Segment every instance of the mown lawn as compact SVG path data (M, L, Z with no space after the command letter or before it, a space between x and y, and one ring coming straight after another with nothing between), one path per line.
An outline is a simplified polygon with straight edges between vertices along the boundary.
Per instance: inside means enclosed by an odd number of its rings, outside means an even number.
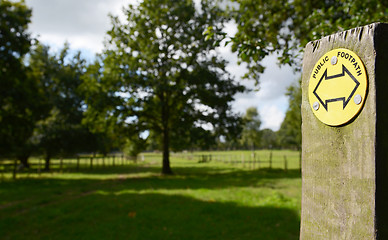
M134 164L127 164L123 166L95 167L91 169L84 168L77 172L66 171L40 174L19 174L17 180L3 179L0 183L0 239L174 239L299 239L301 185L300 173L298 169L251 169L213 161L205 163L177 158L172 158L172 165L175 175L171 176L160 176L160 162L153 159Z

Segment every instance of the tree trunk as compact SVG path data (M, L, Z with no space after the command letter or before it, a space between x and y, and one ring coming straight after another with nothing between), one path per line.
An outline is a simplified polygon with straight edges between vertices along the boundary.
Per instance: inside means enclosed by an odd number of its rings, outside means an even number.
M173 174L173 173L170 166L169 155L169 131L166 127L163 132L163 151L162 174L170 175Z
M169 153L169 135L170 131L169 124L169 114L168 98L168 94L163 93L160 99L162 103L161 113L162 121L162 133L163 149L162 170L162 174L168 175L172 175L173 173L170 166Z

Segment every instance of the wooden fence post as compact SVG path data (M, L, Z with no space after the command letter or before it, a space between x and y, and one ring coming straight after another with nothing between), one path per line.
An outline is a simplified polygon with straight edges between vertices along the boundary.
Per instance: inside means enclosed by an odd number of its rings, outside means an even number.
M253 171L255 168L256 160L256 156L255 152L252 153L253 159Z
M60 171L62 174L63 162L63 157L60 157Z
M16 177L17 172L16 174L17 170L17 158L16 160L15 158L14 162L13 166L14 164L13 175L13 179L16 179L17 175Z
M245 168L244 154L241 154L241 156L243 168Z
M38 174L40 177L41 173L41 158L38 158Z

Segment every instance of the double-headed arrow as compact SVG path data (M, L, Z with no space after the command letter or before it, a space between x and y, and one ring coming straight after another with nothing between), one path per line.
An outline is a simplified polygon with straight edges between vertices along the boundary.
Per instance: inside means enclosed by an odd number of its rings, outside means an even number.
M343 110L345 108L353 96L360 84L360 83L343 64L342 67L342 73L330 76L327 75L327 68L325 71L314 90L313 93L326 110L328 112L328 103L333 102L339 101L343 101ZM354 88L349 84L344 84L347 85L345 88L338 88L338 81L348 81L350 78L355 84Z

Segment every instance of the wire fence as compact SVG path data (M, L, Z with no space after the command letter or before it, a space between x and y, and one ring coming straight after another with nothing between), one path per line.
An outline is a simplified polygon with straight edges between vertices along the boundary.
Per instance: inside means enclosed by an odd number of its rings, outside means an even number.
M0 179L4 179L6 173L12 173L12 177L14 180L19 172L33 173L37 173L39 175L44 172L50 171L51 172L77 172L83 170L91 170L97 168L105 168L118 166L122 166L135 163L137 162L137 158L124 156L123 154L110 154L105 156L83 155L78 155L72 158L56 158L50 159L48 167L46 161L42 158L32 158L28 161L29 165L27 169L17 160L0 160Z
M31 158L29 161L29 168L25 170L18 160L0 160L0 179L3 180L6 174L12 173L12 177L14 180L19 172L38 174L49 171L52 172L77 172L86 170L101 169L119 166L124 166L132 164L143 163L161 165L162 157L162 153L142 153L135 157L129 157L119 153L115 153L104 156L81 154L71 158L61 158L51 159L47 168L46 161L42 158ZM171 153L170 158L171 162L177 162L183 164L189 163L204 164L208 163L235 168L253 169L268 168L284 169L286 171L290 169L301 169L301 159L300 152L294 151L275 151L263 150L261 151L225 151L203 152L189 152Z
M203 152L193 152L171 153L171 159L174 160L184 159L186 160L199 163L214 163L225 164L231 167L252 169L269 168L274 168L287 170L290 169L301 169L301 156L299 151L277 150L272 151L270 150L263 150L259 151L225 151ZM162 155L159 153L144 153L140 155L141 161L156 162L161 161Z

